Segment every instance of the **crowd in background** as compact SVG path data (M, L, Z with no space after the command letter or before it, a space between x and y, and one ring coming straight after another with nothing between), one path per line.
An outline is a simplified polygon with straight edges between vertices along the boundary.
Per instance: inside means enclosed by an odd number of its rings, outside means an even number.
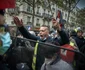
M63 29L60 25L58 21L54 20L52 20L53 25L54 29L53 31L50 31L50 28L48 26L44 25L41 26L39 32L35 33L34 31L28 31L24 26L22 21L17 17L13 17L14 23L16 24L17 28L18 29L16 33L16 37L11 36L9 30L7 30L8 26L5 22L4 15L4 10L0 10L0 70L85 70L85 59L84 61L85 53L84 51L85 47L85 35L84 31L80 28L77 28L69 31L65 29ZM73 48L74 51L73 51L72 55L68 55L68 57L70 57L74 59L71 61L63 60L65 59L61 58L61 53L62 51L65 56L67 51L65 49L61 51L61 49L59 49L63 46ZM80 54L76 54L76 52L82 52L84 56L80 57L81 56ZM73 55L74 53L75 55L75 56ZM71 59L67 59L69 60Z

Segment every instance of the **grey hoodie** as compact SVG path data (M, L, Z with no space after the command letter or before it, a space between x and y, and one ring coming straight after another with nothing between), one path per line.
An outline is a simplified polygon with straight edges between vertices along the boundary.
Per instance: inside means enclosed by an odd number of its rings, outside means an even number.
M42 65L41 70L73 70L72 66L66 62L61 59L59 60L55 63L54 64L50 64L50 61L48 64L47 62Z

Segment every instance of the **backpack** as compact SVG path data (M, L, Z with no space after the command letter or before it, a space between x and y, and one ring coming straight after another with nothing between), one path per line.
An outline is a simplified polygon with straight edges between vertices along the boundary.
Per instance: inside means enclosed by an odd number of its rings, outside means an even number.
M63 48L70 49L68 50L62 49L60 51L60 55L62 59L63 60L69 63L72 63L74 60L75 52L69 51L69 50L74 50L74 49L71 45L67 44L64 45L60 47Z

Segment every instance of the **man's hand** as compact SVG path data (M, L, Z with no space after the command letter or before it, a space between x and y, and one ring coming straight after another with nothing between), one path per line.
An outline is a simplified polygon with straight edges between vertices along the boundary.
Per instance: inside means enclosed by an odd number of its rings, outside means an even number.
M53 18L52 21L54 29L55 28L60 31L61 31L61 27L60 24L56 21L57 20Z
M15 26L22 27L23 25L22 18L20 21L18 17L13 17L14 23L17 25Z

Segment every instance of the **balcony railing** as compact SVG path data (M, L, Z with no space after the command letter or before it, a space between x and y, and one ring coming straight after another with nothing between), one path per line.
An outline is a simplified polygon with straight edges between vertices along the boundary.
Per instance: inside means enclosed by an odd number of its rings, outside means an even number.
M18 15L19 13L19 8L17 7L14 9L8 9L8 13L11 15L12 14Z
M45 19L49 21L52 19L52 15L45 13L42 14L42 15L44 18Z
M32 22L30 21L27 22L28 25L32 25Z
M41 16L41 13L40 12L36 12L36 15Z
M37 25L35 26L40 27L40 24L38 23L35 24Z

